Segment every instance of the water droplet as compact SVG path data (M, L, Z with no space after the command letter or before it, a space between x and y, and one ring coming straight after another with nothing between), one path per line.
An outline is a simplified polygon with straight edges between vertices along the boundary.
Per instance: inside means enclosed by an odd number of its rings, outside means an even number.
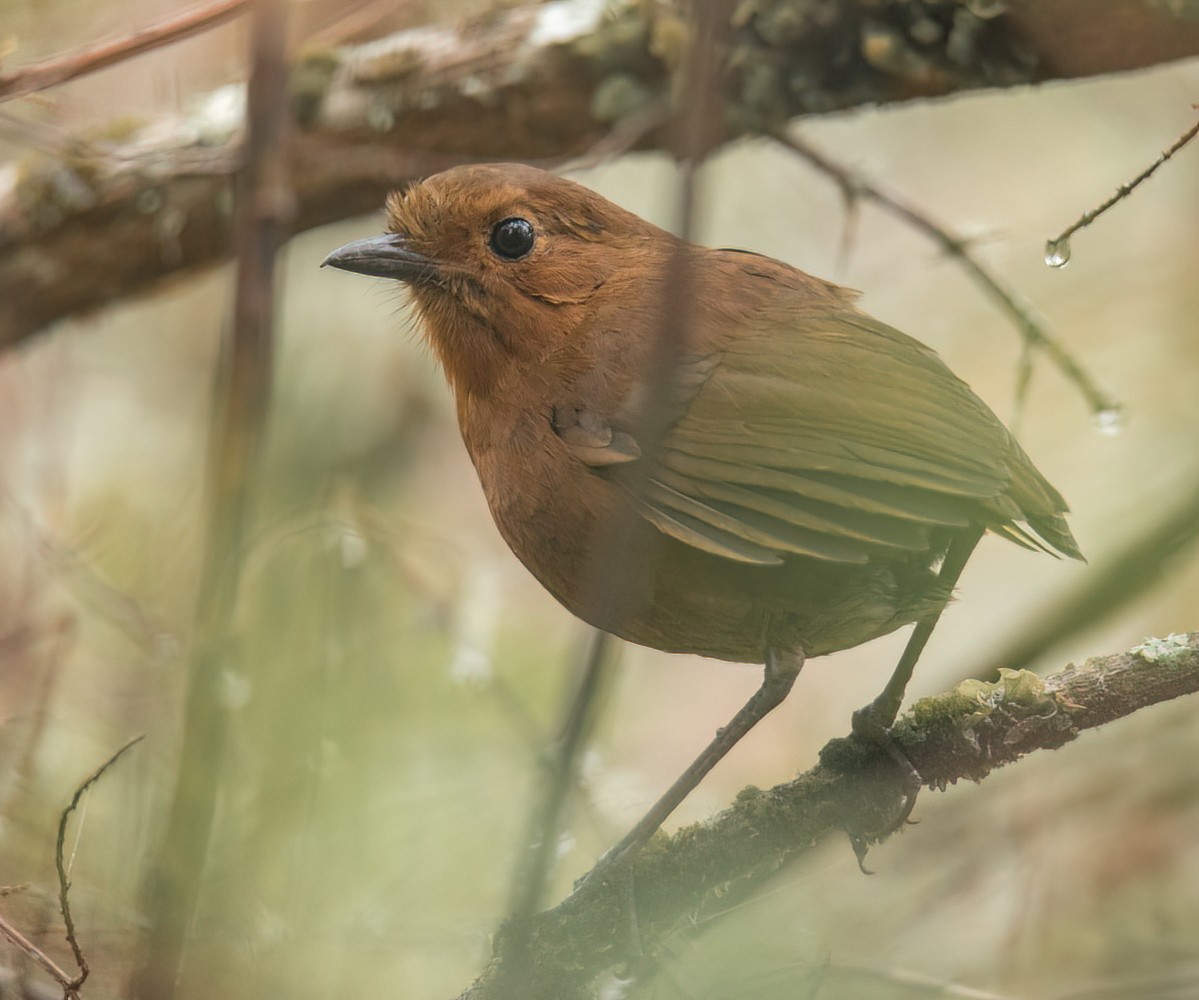
M1044 260L1047 265L1054 268L1060 268L1068 264L1071 258L1071 250L1068 238L1058 240L1051 240L1046 243Z
M1126 419L1122 409L1118 407L1108 407L1097 412L1095 416L1096 427L1101 434L1111 437L1118 435L1124 428Z

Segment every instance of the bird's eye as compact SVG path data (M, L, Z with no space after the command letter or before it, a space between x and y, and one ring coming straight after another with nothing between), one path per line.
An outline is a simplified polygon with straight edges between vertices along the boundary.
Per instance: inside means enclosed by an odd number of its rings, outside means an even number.
M535 240L535 232L532 224L525 219L517 217L509 217L496 224L491 233L490 244L491 249L502 258L509 260L517 260L525 256L532 250Z

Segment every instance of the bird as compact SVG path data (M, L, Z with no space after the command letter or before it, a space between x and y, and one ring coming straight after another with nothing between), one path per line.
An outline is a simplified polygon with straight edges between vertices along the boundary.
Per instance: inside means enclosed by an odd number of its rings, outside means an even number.
M718 760L788 694L805 660L856 646L910 624L916 626L885 690L854 716L854 730L880 740L890 731L915 664L979 538L988 531L1030 549L1082 559L1065 517L1069 507L989 407L929 347L858 309L858 293L751 250L705 248L680 239L572 180L524 164L477 164L454 167L394 192L386 202L386 233L339 247L321 265L403 282L453 394L461 434L499 533L532 575L575 616L622 639L657 649L764 665L761 687L606 858L637 851Z

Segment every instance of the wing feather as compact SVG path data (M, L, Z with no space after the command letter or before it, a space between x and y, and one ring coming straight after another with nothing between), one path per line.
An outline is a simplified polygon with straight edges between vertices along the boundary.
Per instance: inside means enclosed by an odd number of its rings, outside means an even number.
M855 565L876 555L927 551L932 530L982 525L1026 547L1078 555L1062 514L1065 504L986 405L924 345L847 307L841 314L792 321L793 336L778 335L784 303L761 314L713 346L711 353L686 358L671 389L678 413L654 459L640 505L643 515L667 534L696 547L743 562L771 564L790 554Z
M639 505L642 515L662 532L703 551L738 562L762 565L779 565L784 561L778 552L764 546L758 545L738 535L723 531L678 511L669 512L654 504L643 502Z
M665 508L674 516L682 514L724 533L732 534L776 552L784 552L832 561L850 563L866 563L870 551L858 541L841 538L832 533L809 530L781 520L763 517L751 509L730 507L717 503L699 501L656 480L652 480L647 486L645 500L657 509Z

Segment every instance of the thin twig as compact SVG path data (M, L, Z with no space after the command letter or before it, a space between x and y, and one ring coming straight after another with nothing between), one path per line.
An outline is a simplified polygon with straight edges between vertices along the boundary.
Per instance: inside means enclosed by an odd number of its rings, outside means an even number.
M1085 213L1073 224L1064 230L1056 237L1047 241L1045 250L1047 262L1054 266L1064 266L1069 260L1071 254L1069 240L1074 233L1088 226L1101 215L1127 197L1142 183L1150 177L1168 160L1199 133L1199 120L1185 132L1146 169L1131 181L1120 185L1114 194L1099 206Z
M841 280L847 271L860 219L860 202L849 187L842 186L843 214L842 230L834 266L834 272L837 280Z
M79 971L75 977L63 985L68 994L76 992L88 978L90 969L77 939L69 902L70 881L64 862L64 847L67 824L71 814L77 807L84 793L131 748L145 738L143 734L131 739L113 754L77 788L70 802L61 813L57 833L55 859L59 883L59 903L65 926L66 939L73 952Z
M78 1000L78 990L73 978L60 967L44 952L6 920L3 916L0 916L0 933L57 981L63 989L65 1000Z
M772 133L773 138L834 180L848 197L867 199L902 219L929 238L960 263L989 296L1008 314L1028 345L1045 353L1077 388L1095 413L1119 411L1119 404L1098 386L1071 353L1034 318L1030 309L1013 290L1008 289L984 267L970 251L968 241L954 235L902 198L884 190L843 165L832 160L803 140L785 132Z
M1026 339L1022 341L1021 351L1016 365L1014 385L1014 403L1008 424L1013 433L1018 433L1022 423L1028 398L1034 371L1035 353L1032 343Z
M118 38L70 51L7 73L0 73L0 101L22 97L76 79L213 27L241 13L250 0L215 0Z
M685 248L695 226L696 165L704 153L703 134L715 103L716 11L722 0L704 0L695 7L696 28L691 48L687 82L690 92L675 123L681 164L676 231L681 240L666 269L661 319L650 354L646 376L646 399L660 401L670 397L662 388L670 383L682 353L690 325L690 262ZM596 697L604 680L607 637L597 632L590 638L583 677L568 714L568 720L536 814L526 862L518 870L509 922L509 947L516 957L524 953L526 925L539 903L553 863L559 821L577 769L577 758L594 723ZM616 582L627 578L637 564L633 504L615 514L604 527L603 538L593 546L585 573L591 604L605 620L616 618L624 596ZM668 426L665 405L649 405L640 417L637 438L644 459L623 484L630 495L637 498L645 487L645 474ZM617 142L632 145L643 135L666 121L667 106L656 103L626 125Z
M213 421L207 456L207 535L196 605L195 642L191 657L182 750L165 837L145 889L147 920L130 992L137 1000L169 1000L176 995L180 966L199 893L215 819L227 741L229 706L222 694L222 678L232 663L241 668L231 649L234 618L260 460L265 447L274 355L275 261L295 212L288 157L289 122L287 36L288 0L255 0L251 36L252 65L246 101L246 135L235 218L234 251L238 263L232 322L217 374Z
M614 123L611 129L580 156L554 165L555 169L566 171L584 170L606 163L628 152L653 131L668 123L671 117L670 102L665 97L653 101L644 107L627 115Z
M599 630L592 630L587 640L583 668L566 710L560 738L546 763L548 773L540 791L539 807L532 815L524 845L526 853L515 873L508 919L516 925L526 920L540 907L555 855L563 811L578 775L579 761L598 717L599 695L610 673L612 637Z

